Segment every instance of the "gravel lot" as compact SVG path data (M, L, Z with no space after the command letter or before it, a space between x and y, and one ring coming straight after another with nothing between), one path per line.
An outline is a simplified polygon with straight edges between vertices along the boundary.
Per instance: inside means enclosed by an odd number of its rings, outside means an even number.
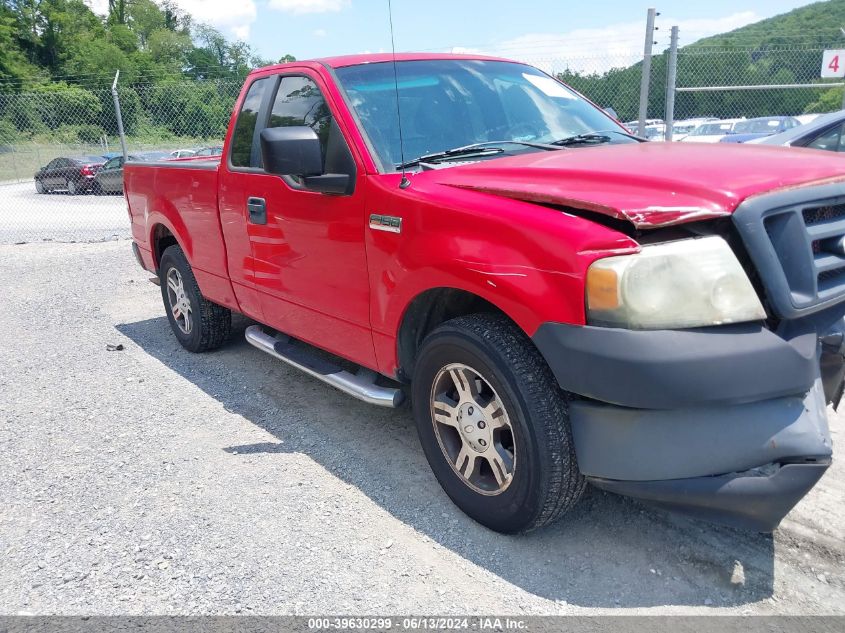
M173 614L474 613L523 614L668 613L845 614L845 461L839 460L773 537L735 531L651 510L623 498L593 490L575 513L549 528L524 537L505 537L486 530L463 516L440 490L422 455L409 412L383 410L357 402L249 347L240 335L247 322L238 321L235 341L218 352L196 356L182 350L169 330L157 289L134 263L127 240L100 243L0 245L0 320L5 330L0 349L0 614ZM834 440L843 442L843 416L832 414ZM124 351L106 351L106 344L123 344Z
M125 199L120 195L99 196L90 194L69 195L63 192L37 194L33 182L12 184L0 183L0 244L11 244L46 240L65 241L97 241L130 236Z

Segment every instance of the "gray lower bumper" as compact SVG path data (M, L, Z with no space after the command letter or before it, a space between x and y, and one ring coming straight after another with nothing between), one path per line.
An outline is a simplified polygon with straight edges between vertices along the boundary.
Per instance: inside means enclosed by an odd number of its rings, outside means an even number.
M570 416L579 466L584 475L616 480L641 481L688 478L744 471L764 465L800 457L831 458L832 448L821 381L817 380L814 386L803 398L798 396L768 400L749 404L657 410L624 408L590 401L576 401L571 404Z
M533 338L564 390L585 397L571 401L570 416L577 459L582 473L597 487L720 523L761 531L771 531L821 477L831 461L832 447L825 404L841 392L843 337L829 335L828 363L824 362L826 348L815 331L808 331L787 340L755 324L681 331L636 331L545 323Z
M730 526L762 532L772 531L801 498L816 484L830 464L832 450L825 409L824 393L819 379L806 397L783 398L750 404L669 411L629 409L587 402L573 402L571 409L571 419L579 467L593 485L609 491L640 499L652 505Z
M830 463L829 459L801 463L773 464L765 469L712 477L643 482L616 481L597 478L587 478L593 485L612 492L637 498L651 505L730 526L760 532L772 532L789 512L823 476Z

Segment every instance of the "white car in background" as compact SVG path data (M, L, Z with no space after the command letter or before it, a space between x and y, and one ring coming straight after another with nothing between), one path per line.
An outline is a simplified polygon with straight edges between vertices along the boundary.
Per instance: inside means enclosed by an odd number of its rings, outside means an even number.
M172 158L183 158L192 157L196 155L198 150L196 149L177 149L170 152L169 157Z
M811 114L806 114L798 115L792 118L797 119L800 123L800 124L804 125L812 122L823 115L821 114L813 113Z
M665 122L661 119L645 119L645 130L646 134L639 134L639 121L629 121L622 124L628 130L633 134L645 138L649 128L654 129L655 126L663 126Z
M645 137L650 141L665 141L665 133L666 127L663 123L657 124L647 125L645 129Z
M673 124L673 141L679 141L691 133L696 128L703 123L707 123L719 120L715 117L703 117L701 118L694 118L678 121Z
M682 139L682 142L711 143L717 143L724 137L732 132L737 123L746 119L742 118L740 119L725 119L704 123L696 127L695 129Z

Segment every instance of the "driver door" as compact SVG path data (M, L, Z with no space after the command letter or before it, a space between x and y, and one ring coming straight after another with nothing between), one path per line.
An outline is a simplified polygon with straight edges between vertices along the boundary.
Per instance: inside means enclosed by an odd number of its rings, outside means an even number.
M252 280L265 324L365 366L376 367L369 316L369 283L364 240L366 221L362 181L363 168L354 156L339 126L319 76L306 68L274 77L258 112L248 166L234 167L230 156L221 189L221 209L236 210L245 224L251 250ZM311 191L295 178L268 174L263 170L259 147L260 131L266 127L311 126L321 140L325 172L333 172L341 168L336 164L352 165L354 188L349 194L331 195Z

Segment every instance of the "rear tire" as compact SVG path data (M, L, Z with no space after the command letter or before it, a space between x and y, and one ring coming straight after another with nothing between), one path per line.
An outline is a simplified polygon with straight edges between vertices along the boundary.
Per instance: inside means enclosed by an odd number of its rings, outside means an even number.
M103 189L99 182L94 181L94 182L91 187L91 190L94 195L105 195L106 192Z
M75 181L70 179L66 180L66 189L69 195L76 195L78 189Z
M176 337L184 348L192 352L204 352L218 348L230 339L231 331L231 310L205 299L201 293L191 268L181 248L177 244L167 248L162 255L159 268L159 274L162 297L169 322Z
M568 415L568 401L541 355L528 337L503 315L480 314L456 318L439 326L424 339L416 365L412 387L412 405L421 443L433 472L447 494L462 511L489 528L504 533L526 532L553 522L576 504L587 486L578 468Z

